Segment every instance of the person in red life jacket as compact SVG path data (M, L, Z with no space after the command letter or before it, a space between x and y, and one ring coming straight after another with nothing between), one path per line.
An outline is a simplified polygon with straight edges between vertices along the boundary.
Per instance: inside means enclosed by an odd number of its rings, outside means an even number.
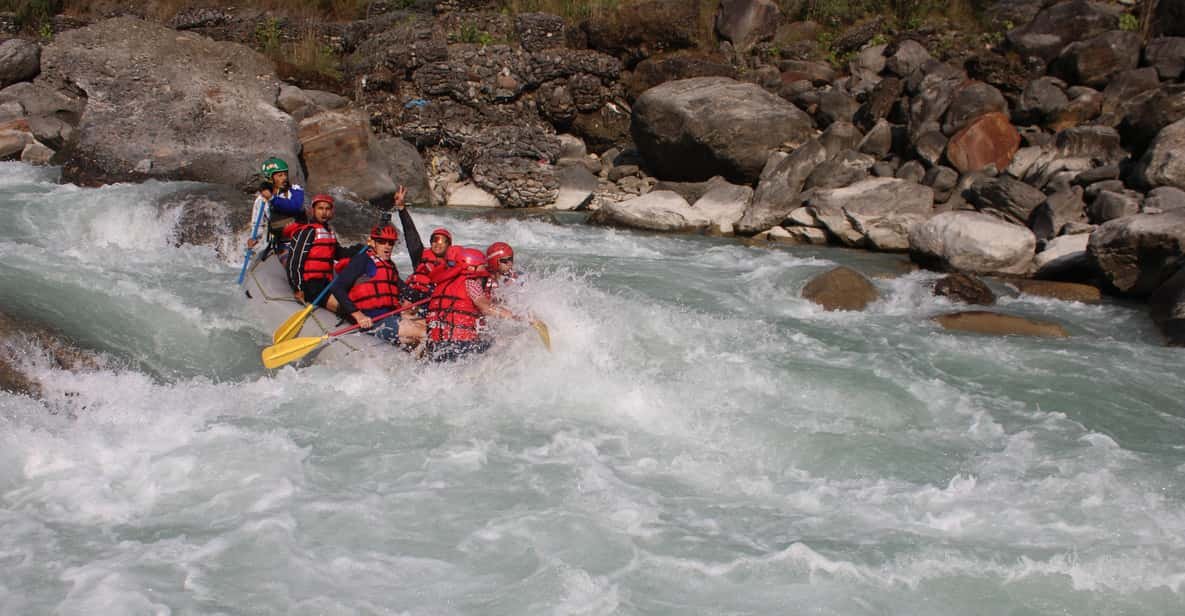
M493 317L523 321L527 319L495 304L484 281L490 275L487 269L487 257L478 249L464 248L458 251L456 266L433 271L432 276L435 285L428 307L428 338L427 349L430 357L436 361L451 361L472 353L481 353L487 350L492 343L488 336L483 336L482 317Z
M292 251L287 265L288 281L301 301L310 301L318 297L334 278L334 262L350 257L350 251L339 244L337 236L330 223L334 215L334 198L328 195L318 194L312 198L309 218L311 222L302 225L293 223L284 229L283 236L292 238ZM332 311L338 311L338 302L328 294L322 305Z
M425 322L410 313L397 313L376 322L371 319L399 307L409 291L390 257L399 235L392 225L373 227L368 240L368 249L352 257L339 274L331 289L331 293L341 307L341 312L348 315L367 332L390 342L414 345L423 340L425 335Z
M500 287L508 286L518 281L519 273L514 268L514 252L512 247L504 242L495 242L488 247L485 254L487 259L487 266L490 276L487 282L487 287L492 294Z

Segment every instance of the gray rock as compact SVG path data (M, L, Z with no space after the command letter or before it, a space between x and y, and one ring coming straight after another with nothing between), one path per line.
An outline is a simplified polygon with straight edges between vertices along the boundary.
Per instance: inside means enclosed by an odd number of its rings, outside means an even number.
M990 112L1008 112L1008 104L1001 92L993 86L978 81L974 81L963 85L956 90L943 117L942 132L949 137L964 127L972 120Z
M942 158L948 143L947 137L940 130L929 130L918 136L915 142L915 150L918 156L930 166L936 165Z
M20 161L30 164L42 166L50 164L54 151L43 144L34 140L23 148L20 154Z
M1114 192L1102 190L1086 209L1089 221L1093 224L1102 224L1122 217L1134 215L1139 212L1142 199L1140 194L1133 191Z
M566 46L566 27L563 17L539 12L529 12L516 15L515 20L515 32L523 49L531 52Z
M0 89L18 82L29 81L36 77L40 71L41 48L37 43L22 39L13 38L0 43Z
M893 137L892 128L889 123L882 119L877 121L863 138L857 147L858 151L872 156L878 159L882 159L892 151L893 143Z
M860 108L860 104L853 98L835 89L822 92L819 97L818 109L815 116L820 126L828 126L832 123L840 121L850 123Z
M1025 183L1006 176L975 182L968 191L968 199L978 210L993 214L1016 224L1026 224L1034 209L1047 200L1043 192Z
M919 161L908 161L897 169L895 178L915 183L922 183L924 177L926 172L925 168Z
M1119 11L1114 7L1087 0L1072 0L1051 5L1043 10L1028 24L1007 33L1006 38L1011 46L1025 56L1032 55L1047 61L1053 60L1067 44L1092 37L1117 27Z
M1026 227L1010 224L998 218L977 212L955 211L941 213L911 229L909 239L911 258L920 264L938 269L990 274L1027 274L1031 268L1037 239Z
M1151 187L1168 186L1185 189L1185 118L1167 126L1161 130L1140 162L1138 176L1141 181Z
M596 215L596 222L660 231L681 232L692 232L704 230L711 224L711 220L701 212L692 208L679 194L669 191L654 191L625 201L605 203Z
M838 75L828 63L786 59L778 62L778 66L783 82L791 83L803 80L809 81L814 86L822 86L834 82Z
M561 134L556 136L560 143L560 151L558 157L559 160L572 159L584 159L587 155L587 148L583 140L574 135L568 134Z
M1154 291L1149 299L1150 316L1160 329L1169 346L1185 346L1185 268L1179 270Z
M617 182L624 178L638 175L641 169L636 165L619 165L611 168L608 174L608 179L613 182Z
M732 184L722 178L718 177L708 181L709 187L703 196L692 204L692 208L698 211L709 219L711 228L719 234L730 235L734 232L735 223L739 221L753 197L754 191L751 187Z
M1097 123L1109 126L1117 126L1134 110L1161 93L1159 81L1155 70L1151 68L1124 70L1109 80L1102 93L1103 99Z
M845 151L834 157L830 158L816 167L808 177L804 185L804 189L821 188L838 188L850 185L866 178L871 167L876 161L870 156L850 151Z
M23 82L15 84L0 91L0 103L6 104L15 103L19 106L34 136L42 143L54 149L59 149L68 141L72 139L81 114L87 102L75 94L55 88L39 80L35 83Z
M1079 187L1073 189L1055 193L1051 195L1040 205L1034 209L1027 220L1027 224L1039 240L1047 240L1053 237L1070 222L1085 222L1085 204L1082 199L1083 190Z
M1108 164L1080 172L1075 177L1073 183L1079 185L1088 185L1107 180L1114 180L1119 178L1120 168L1118 164Z
M1121 139L1118 131L1113 128L1104 126L1079 126L1059 131L1055 138L1055 149L1060 158L1079 158L1096 160L1104 164L1117 163L1126 159L1128 155L1121 145Z
M1161 214L1139 214L1112 220L1102 225L1091 234L1087 253L1092 265L1108 283L1121 293L1141 297L1149 295L1175 273L1175 265L1185 254L1185 210L1174 210Z
M1056 116L1057 112L1069 105L1069 99L1064 90L1066 86L1065 82L1055 77L1042 77L1028 82L1018 102L1015 120L1024 122L1041 124Z
M875 177L888 178L895 178L896 170L892 164L886 161L882 161L873 165L869 172Z
M924 46L913 40L907 39L887 50L884 68L899 77L907 77L916 70L920 68L924 63L932 58Z
M1087 202L1093 202L1101 192L1107 191L1116 192L1123 192L1126 188L1121 180L1104 180L1088 185L1085 189L1084 195Z
M851 122L838 121L833 123L820 135L819 140L826 150L830 159L847 150L857 150L863 139L863 135Z
M945 276L937 281L936 280L933 291L935 296L945 297L953 301L970 304L985 305L993 305L996 301L996 295L982 280L975 276L963 273L956 273Z
M1139 33L1114 30L1103 33L1092 38L1072 43L1066 46L1051 65L1051 72L1070 83L1085 85L1097 88L1105 86L1110 78L1123 71L1136 68L1139 60L1140 44Z
M559 183L559 190L555 202L546 206L551 209L562 210L577 210L586 207L593 197L598 187L597 177L582 166L570 166L560 169L557 173L557 179Z
M1141 213L1157 214L1174 210L1185 209L1185 191L1174 187L1165 186L1154 189L1147 194L1141 206Z
M809 117L792 104L754 85L718 77L706 77L668 82L646 91L634 104L632 132L639 149L660 178L696 182L719 174L737 183L749 183L757 179L770 152L787 143L793 145L805 143L809 138L812 125Z
M74 136L59 153L66 161L62 174L68 180L100 179L107 181L158 179L207 181L226 184L249 190L255 188L260 162L269 156L279 156L293 165L292 181L301 182L295 121L274 106L280 85L267 59L245 46L220 42L131 18L117 18L58 34L42 56L43 74L72 83L87 94L87 103ZM134 171L143 160L151 163L148 173Z
M747 51L760 41L772 38L776 32L782 15L777 3L772 0L723 0L716 15L715 27L721 38L731 42L736 50L740 52Z
M947 201L958 184L959 176L958 172L951 168L939 165L930 168L926 173L923 179L923 183L933 189L935 202L942 203Z
M1156 70L1160 79L1165 81L1178 80L1185 71L1185 37L1162 37L1149 40L1144 50L1145 62Z
M903 94L905 84L901 79L893 78L887 78L882 80L874 86L865 101L857 111L855 115L855 121L857 125L867 130L887 117Z
M1089 240L1089 234L1078 234L1074 235L1064 235L1054 238L1047 243L1044 250L1036 255L1034 259L1035 277L1043 279L1060 279L1066 277L1068 272L1079 271L1084 269L1088 266L1087 247Z
M907 87L913 94L909 108L909 134L915 139L926 131L941 129L941 119L949 107L956 93L967 79L967 73L945 64L938 64L930 70L917 70L911 79L907 81Z
M844 245L871 248L884 251L903 251L909 248L908 236L911 226L924 220L932 213L933 193L931 188L897 179L871 178L843 188L816 190L806 203L819 222Z
M798 197L807 178L815 168L826 160L826 149L816 140L812 140L775 164L768 167L760 179L751 204L737 224L737 231L741 233L756 233L778 224L794 209L798 206Z

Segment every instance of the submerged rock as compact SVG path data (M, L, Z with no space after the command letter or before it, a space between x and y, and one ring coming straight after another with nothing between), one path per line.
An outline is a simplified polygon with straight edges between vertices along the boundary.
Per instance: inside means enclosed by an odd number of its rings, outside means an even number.
M1101 301L1102 297L1101 291L1096 287L1084 284L1067 282L1060 282L1045 280L1016 280L1011 282L1022 294L1032 295L1067 301L1075 301L1085 303L1097 303Z
M825 310L832 311L838 310L853 311L863 310L866 306L879 298L879 293L873 284L864 276L853 269L841 266L819 275L808 282L802 291L802 297L822 306Z
M967 311L937 316L932 320L948 330L993 335L1015 335L1045 337L1068 337L1068 332L1060 324L1044 321L1032 320L1020 317L985 311Z
M963 273L954 273L939 279L934 286L934 295L942 297L946 297L952 300L969 304L990 305L995 303L996 295L982 280L977 277Z

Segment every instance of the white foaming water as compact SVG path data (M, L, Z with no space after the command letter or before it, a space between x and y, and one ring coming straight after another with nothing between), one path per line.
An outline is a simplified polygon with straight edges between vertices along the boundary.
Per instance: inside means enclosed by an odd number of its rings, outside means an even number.
M555 349L545 352L532 331L514 323L500 326L500 344L483 357L451 366L420 366L403 356L265 373L257 359L273 324L253 323L233 285L238 257L212 248L174 245L180 212L157 204L184 184L155 183L88 189L53 184L54 173L6 163L0 166L0 203L11 225L0 229L0 284L6 313L44 323L106 357L95 370L62 371L31 340L11 342L7 353L45 385L39 401L0 392L0 614L718 614L1181 613L1185 605L1185 397L1181 351L1162 347L1146 316L1133 307L1006 297L998 310L1062 322L1075 336L1053 341L944 333L929 318L957 307L927 291L935 276L922 272L875 281L883 298L861 313L824 313L798 296L808 278L840 263L872 273L897 272L900 258L825 249L758 250L732 242L423 210L413 212L421 233L446 225L461 243L511 242L529 279L508 301L548 322Z

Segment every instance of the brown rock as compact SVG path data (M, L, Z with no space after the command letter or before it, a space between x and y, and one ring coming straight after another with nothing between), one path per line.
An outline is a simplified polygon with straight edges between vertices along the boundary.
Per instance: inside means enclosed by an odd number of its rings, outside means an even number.
M1011 283L1023 294L1033 295L1068 301L1075 301L1085 303L1099 303L1102 298L1101 291L1096 287L1084 284L1043 280L1016 280Z
M967 311L934 317L932 320L948 330L993 335L1017 335L1047 337L1068 337L1068 332L1060 325L1056 323L1032 320L1020 317L984 311Z
M953 135L947 145L946 155L954 167L964 174L980 170L990 164L994 164L998 170L1006 168L1019 148L1021 136L1004 113L994 112L980 116Z
M857 271L841 266L813 278L802 290L802 297L818 304L828 311L840 310L857 311L862 310L870 303L879 299L879 293L869 280Z
M970 304L989 305L994 304L996 300L995 294L980 278L963 273L954 273L941 278L935 284L933 293L937 296L946 297L952 300Z

